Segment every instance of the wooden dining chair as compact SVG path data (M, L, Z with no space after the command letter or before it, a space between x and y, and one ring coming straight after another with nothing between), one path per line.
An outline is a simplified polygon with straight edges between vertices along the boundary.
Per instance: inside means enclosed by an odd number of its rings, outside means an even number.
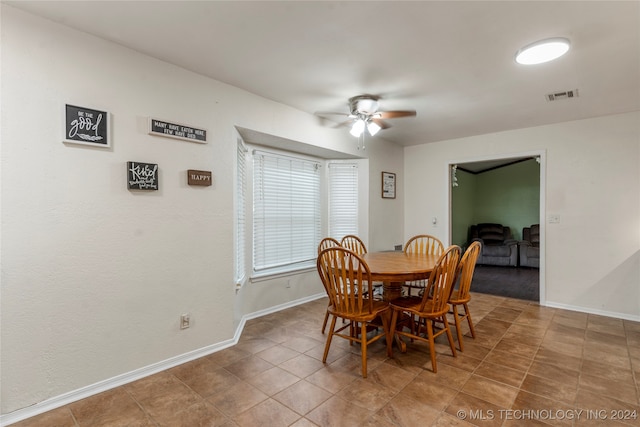
M337 336L361 344L362 362L362 377L367 378L367 346L383 337L387 338L387 347L390 339L388 320L388 314L389 306L387 302L373 300L373 287L367 286L371 281L371 274L368 266L364 260L354 252L342 247L333 247L323 250L320 254L317 261L317 268L330 300L328 311L332 318L322 361L326 363L327 358L333 337ZM380 319L382 324L382 332L378 332L378 324L373 324L376 319ZM336 326L337 318L345 319L347 323ZM348 334L344 331L348 328Z
M339 241L337 239L330 237L326 237L321 240L318 246L318 256L322 251L322 250L326 249L330 247L337 247L341 246ZM329 316L329 312L327 308L324 318L322 326L322 332L324 335ZM329 306L331 303L329 300Z
M468 305L471 298L470 293L470 289L476 264L481 248L481 242L475 241L468 247L460 261L457 274L458 280L458 287L452 291L449 301L451 308L450 314L453 315L460 351L463 351L463 344L461 326L461 321L466 318L472 338L475 338L475 332ZM460 314L457 310L460 305L464 311L464 314Z
M342 238L340 244L341 246L350 250L361 256L367 253L367 249L364 243L358 236L354 235L347 235Z
M336 239L331 237L324 237L320 242L318 246L318 253L319 255L322 250L332 247L341 246L340 242Z
M361 256L367 253L367 248L363 241L359 237L355 235L345 235L341 240L340 245L350 250ZM373 282L372 285L374 288L374 298L378 299L382 299L383 290L382 290L383 282Z
M414 340L426 341L429 345L433 373L437 372L435 345L435 338L446 332L453 356L457 357L452 334L446 317L449 310L448 302L456 274L461 251L460 246L452 245L441 255L429 278L426 289L422 297L414 296L400 297L390 302L392 317L390 330L394 332L402 351L406 351L406 346L400 337L405 336ZM409 319L413 323L409 326L410 331L406 331L399 320ZM391 340L387 340L387 350L389 357L393 357ZM434 324L442 325L442 329L434 333Z
M422 234L424 235L417 235L408 240L403 249L405 253L409 253L433 255L440 256L444 251L444 244L434 236ZM405 282L404 287L407 291L407 295L412 295L412 290L416 288L418 296L421 296L426 286L427 280L419 280L417 281Z

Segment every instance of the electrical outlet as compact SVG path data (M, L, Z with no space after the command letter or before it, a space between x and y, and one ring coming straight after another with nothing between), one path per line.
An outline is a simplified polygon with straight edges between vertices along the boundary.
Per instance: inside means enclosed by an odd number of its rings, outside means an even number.
M186 329L190 327L190 314L186 313L187 314L182 314L180 318L180 329Z

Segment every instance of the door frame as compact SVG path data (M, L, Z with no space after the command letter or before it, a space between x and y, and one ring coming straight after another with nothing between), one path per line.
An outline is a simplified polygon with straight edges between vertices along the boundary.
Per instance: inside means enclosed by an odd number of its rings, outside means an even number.
M527 157L533 157L537 158L540 166L540 183L539 198L540 246L539 287L539 301L540 305L546 305L546 283L545 279L546 275L546 150L533 150L535 151L518 152L461 158L454 161L449 161L446 168L448 188L447 192L448 196L448 240L452 242L452 181L451 166L474 162L496 160L511 159L515 159Z

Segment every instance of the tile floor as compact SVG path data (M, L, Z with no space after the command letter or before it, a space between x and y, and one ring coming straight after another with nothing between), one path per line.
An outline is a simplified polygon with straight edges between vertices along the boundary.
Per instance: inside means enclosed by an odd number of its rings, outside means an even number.
M640 426L640 323L544 307L526 301L473 293L471 309L475 319L477 339L465 338L465 352L453 358L446 344L438 344L438 374L432 373L425 344L410 344L406 355L395 351L393 359L387 358L383 342L374 343L369 354L369 374L367 379L361 379L359 347L338 338L334 340L326 366L321 361L325 338L319 331L327 301L323 299L247 322L239 344L214 354L15 424L16 427L39 426L269 426L377 426L550 426Z

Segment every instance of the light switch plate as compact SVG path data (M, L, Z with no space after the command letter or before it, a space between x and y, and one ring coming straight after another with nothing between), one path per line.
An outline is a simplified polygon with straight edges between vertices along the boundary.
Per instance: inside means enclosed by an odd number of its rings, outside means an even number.
M548 218L548 223L552 224L556 223L560 223L560 216L558 215L549 215Z

